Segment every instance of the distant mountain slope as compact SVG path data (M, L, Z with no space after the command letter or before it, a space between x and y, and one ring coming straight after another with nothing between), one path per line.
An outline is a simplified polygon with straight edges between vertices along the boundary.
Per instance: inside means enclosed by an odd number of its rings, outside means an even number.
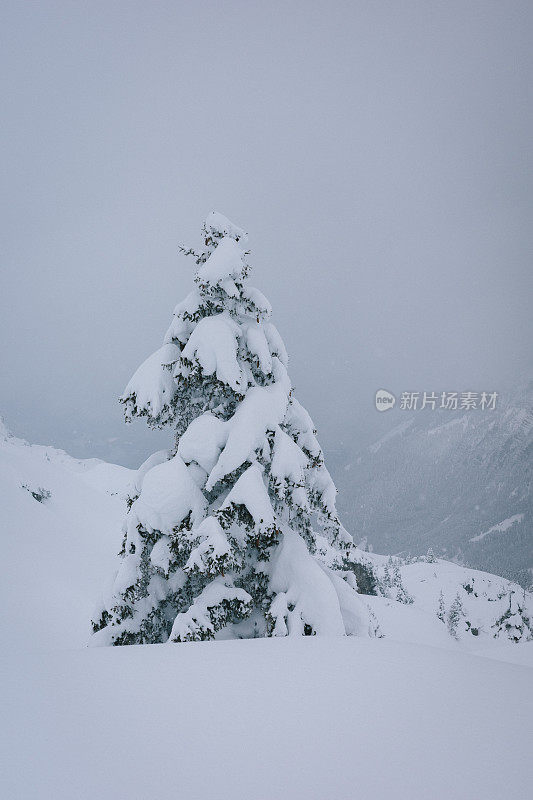
M406 415L393 430L335 473L340 494L338 504L346 525L357 541L365 537L377 552L423 554L431 546L437 553L465 564L510 578L528 587L533 581L533 511L532 488L533 442L533 388L532 384L512 397L501 398L496 411L438 411L398 412Z

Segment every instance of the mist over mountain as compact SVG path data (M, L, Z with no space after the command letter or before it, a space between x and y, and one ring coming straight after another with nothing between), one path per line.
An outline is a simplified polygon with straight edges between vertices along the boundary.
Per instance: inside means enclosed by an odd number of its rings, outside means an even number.
M419 555L431 548L438 554L472 567L498 573L527 586L533 581L533 508L531 487L533 444L533 385L531 381L520 389L499 398L495 411L450 410L395 411L395 422L401 414L403 419L377 442L351 458L344 452L342 465L337 453L334 475L339 491L339 508L345 523L356 541L366 538L370 547L379 552Z

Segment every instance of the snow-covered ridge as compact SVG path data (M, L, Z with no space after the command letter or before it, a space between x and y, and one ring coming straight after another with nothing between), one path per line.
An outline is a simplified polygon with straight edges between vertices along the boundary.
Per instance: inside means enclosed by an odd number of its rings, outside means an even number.
M522 642L517 651L533 660L533 595L517 584L492 574L460 566L432 556L407 561L365 552L365 557L372 566L379 582L379 596L365 598L379 622L381 633L392 638L447 647L453 640L463 649L480 654L491 654L497 657L514 658L507 645Z
M450 428L457 426L462 426L464 431L468 426L468 415L463 416L458 418L455 418L450 421L436 427L428 429L427 434L431 436L443 433L448 432Z
M378 440L369 446L368 449L373 453L377 453L385 443L398 436L400 436L414 423L412 418L403 422L394 428Z
M60 449L45 445L31 444L24 439L15 436L10 430L5 422L4 418L0 416L0 446L6 445L19 448L30 448L33 455L39 454L42 458L49 462L67 465L72 471L86 472L96 467L104 462L97 458L83 459L77 459Z
M102 564L111 565L119 543L120 522L124 507L124 496L134 474L131 470L95 459L79 460L53 447L30 444L11 435L4 425L0 437L0 492L2 557L6 578L0 582L0 600L3 611L0 620L0 639L5 652L12 648L83 647L89 634L87 618L93 611L95 598L102 587Z
M493 533L505 533L516 524L518 524L522 522L524 518L524 514L515 514L507 519L491 527L487 530L475 536L470 539L471 542L479 542L487 536Z

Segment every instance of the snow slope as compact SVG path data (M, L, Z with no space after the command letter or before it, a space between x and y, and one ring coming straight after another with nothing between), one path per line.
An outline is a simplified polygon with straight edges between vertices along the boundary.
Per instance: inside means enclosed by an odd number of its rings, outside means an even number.
M0 487L3 564L0 667L1 743L0 797L19 800L245 800L351 800L356 797L455 800L510 800L529 796L533 778L530 754L533 641L516 645L489 635L489 623L497 612L498 594L507 581L442 561L401 566L401 579L415 603L405 604L386 597L365 597L385 638L286 638L113 648L85 648L90 614L119 548L124 489L136 473L103 462L75 460L51 448L33 446L0 434ZM447 605L459 590L468 616L481 620L487 635L450 637L436 615L436 601L442 589ZM388 559L365 553L380 574ZM39 502L29 491L50 490L50 498ZM463 588L474 581L477 597Z
M524 641L518 644L509 641L505 631L498 630L497 622L508 609L511 594L514 609L518 601L531 623L533 619L533 596L517 584L495 575L459 566L454 563L439 559L429 563L423 560L398 566L402 590L412 602L396 602L397 590L393 587L385 591L389 596L366 596L365 600L372 610L379 625L379 634L397 641L425 644L467 653L533 665L533 641L526 641L527 630L524 635ZM447 617L456 596L460 601L463 612L457 631L457 639L452 638L448 630ZM378 579L383 579L385 569L391 558L366 552L363 557L371 563ZM437 614L441 595L445 614L444 621L439 620Z
M102 585L102 568L105 564L112 571L124 506L121 496L134 473L128 469L95 460L75 460L62 451L49 447L31 445L10 435L2 424L0 428L0 485L2 560L4 579L0 584L0 639L2 650L8 651L14 648L84 646L90 631L89 620ZM30 492L41 488L51 491L51 497L39 503Z

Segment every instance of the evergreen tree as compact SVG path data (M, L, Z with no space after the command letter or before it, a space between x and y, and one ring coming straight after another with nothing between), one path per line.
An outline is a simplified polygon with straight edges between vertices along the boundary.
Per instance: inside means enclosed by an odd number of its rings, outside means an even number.
M153 454L140 468L129 499L118 569L111 590L93 619L94 643L125 644L208 639L215 636L244 637L294 634L356 634L368 630L368 612L358 595L353 541L338 519L335 503L336 490L326 466L311 418L295 397L287 370L287 352L272 321L269 300L247 282L249 271L245 232L218 213L210 214L203 227L203 249L180 248L196 265L195 288L177 307L161 348L143 363L129 383L121 399L127 420L143 416L151 427L169 426L175 431L173 448Z
M444 597L441 589L439 596L437 614L438 619L444 623L445 621L445 610Z
M411 604L414 602L413 598L405 588L402 579L400 568L401 563L399 559L394 559L390 555L383 569L383 575L380 583L382 594L404 604Z
M385 564L383 572L383 577L381 582L384 595L388 595L388 591L392 588L393 582L391 571L394 568L392 556L389 556L389 558Z
M374 613L371 608L367 606L370 620L368 630L368 634L370 638L384 638L384 634L382 632L378 621Z
M457 594L449 610L447 618L447 625L450 635L454 638L458 639L459 628L461 621L465 615L461 599L458 593Z
M493 637L497 638L501 635L506 635L511 641L516 642L530 640L533 638L533 625L525 608L525 603L520 604L515 591L511 589L508 595L509 603L507 608L503 615L492 626L495 632Z
M404 586L401 574L399 561L394 564L393 577L393 585L395 592L397 601L406 604L413 604L414 600Z

